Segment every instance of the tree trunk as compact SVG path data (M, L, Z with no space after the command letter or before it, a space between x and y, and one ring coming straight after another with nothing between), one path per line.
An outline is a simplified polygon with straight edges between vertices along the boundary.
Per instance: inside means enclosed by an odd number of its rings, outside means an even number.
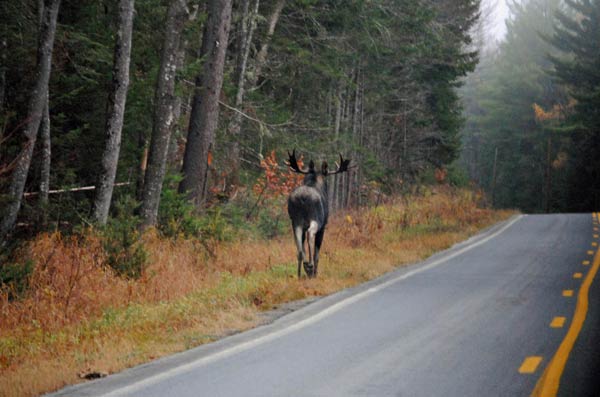
M6 24L4 24L2 37L0 39L0 113L4 112L4 102L6 87L6 74L7 66L6 68L7 50L8 43L7 40L7 30ZM0 143L1 141L1 132L0 130Z
M268 54L268 49L273 35L282 11L285 4L285 0L277 0L277 1L268 20L268 26L266 35L259 51L256 56L254 63L254 68L249 77L249 86L251 90L255 89L259 78L262 73L262 70L266 63L266 59Z
M360 103L361 73L361 65L359 60L356 70L355 81L354 104L352 114L352 136L353 148L359 147L360 141L360 111L361 107ZM358 204L358 171L350 171L348 177L348 205L353 206ZM356 163L358 160L358 151L354 149L348 156ZM353 202L353 194L355 198Z
M40 132L42 151L41 164L39 205L42 212L42 225L46 225L48 217L48 203L51 162L51 139L50 126L49 103L48 94L46 98L43 115L40 127Z
M14 169L8 193L9 201L3 213L3 218L0 224L0 241L4 241L7 234L12 231L20 208L25 185L31 162L32 154L47 98L53 47L56 29L57 16L60 5L60 0L46 0L45 5L42 25L40 30L37 55L36 75L35 84L32 90L28 106L27 123L23 133L25 140Z
M167 169L177 170L177 171L181 170L182 164L182 156L180 152L179 143L184 139L184 132L178 123L173 123L172 128L167 157ZM185 97L175 95L173 109L173 120L187 119L188 112L191 107L191 101L192 95L188 95ZM181 37L181 41L178 48L176 60L177 64L177 70L184 68L186 57L186 51L189 45L189 41L185 37ZM190 14L188 20L191 22L195 20L198 14L198 7L195 7Z
M94 208L94 217L97 222L102 225L106 224L110 207L120 151L121 137L127 92L129 81L129 71L134 5L134 0L119 0L119 22L114 54L113 81L108 100L107 122L105 127L106 141L102 159L102 165L97 187Z
M241 25L239 39L240 44L236 68L237 90L234 107L241 110L244 101L246 77L246 70L250 47L256 25L256 17L258 13L259 4L260 0L255 0L253 10L249 12L249 6L250 0L244 0L243 7L243 17L241 21ZM232 143L230 159L231 165L230 184L234 186L239 185L240 153L240 148L239 144L242 121L242 114L239 112L234 112L230 121L227 131Z
M142 228L155 225L157 221L160 196L166 171L167 158L172 129L175 120L175 81L178 64L178 58L182 32L189 13L186 2L182 0L172 0L167 13L166 29L161 58L161 63L157 80L155 95L152 136L142 198L141 216L142 220Z
M179 191L187 194L190 199L199 209L203 203L206 195L209 155L218 121L218 115L219 107L218 103L223 80L223 72L231 18L231 0L210 0L208 4L208 18L206 22L202 43L201 56L205 59L202 74L196 78L196 85L192 108L182 171L183 179L179 187Z
M49 110L49 93L47 92L39 131L41 140L42 152L40 178L40 184L39 188L40 192L39 197L39 205L41 213L42 226L47 224L49 186L51 159L51 140L50 127L51 129ZM44 0L38 0L38 24L40 32L42 28L44 11Z

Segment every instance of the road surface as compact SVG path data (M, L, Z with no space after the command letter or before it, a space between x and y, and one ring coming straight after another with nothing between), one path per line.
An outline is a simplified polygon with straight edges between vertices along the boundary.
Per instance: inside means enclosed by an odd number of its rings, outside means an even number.
M325 396L461 396L600 396L600 281L593 282L600 263L600 255L596 256L598 237L596 218L590 214L518 216L423 262L397 271L359 287L319 300L266 326L96 381L63 389L57 396Z

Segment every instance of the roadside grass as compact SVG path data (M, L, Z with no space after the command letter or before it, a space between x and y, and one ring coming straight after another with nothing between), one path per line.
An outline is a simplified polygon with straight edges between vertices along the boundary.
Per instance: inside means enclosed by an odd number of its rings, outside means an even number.
M466 238L485 227L509 217L515 212L484 209L477 207L478 198L474 192L437 187L423 195L394 200L378 207L335 214L330 221L323 245L318 279L296 279L295 249L291 236L267 240L247 238L243 241L211 242L209 254L205 243L190 239L166 239L151 231L143 237L142 243L148 254L148 263L137 280L120 277L107 264L107 255L97 234L91 230L76 236L65 237L58 234L41 235L24 247L20 255L24 263L32 260L35 266L29 279L27 292L19 299L10 301L6 288L0 293L0 396L31 396L82 381L81 376L91 373L112 373L175 352L185 350L258 325L262 320L261 314L283 303L308 297L321 296L364 282L401 266L421 260Z

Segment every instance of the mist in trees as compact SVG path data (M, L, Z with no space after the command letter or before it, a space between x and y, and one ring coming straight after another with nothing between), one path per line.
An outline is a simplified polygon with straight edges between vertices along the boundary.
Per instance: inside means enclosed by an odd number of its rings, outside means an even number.
M48 228L73 228L79 225L102 224L124 210L146 227L160 222L161 196L179 191L195 205L197 213L252 193L250 188L262 173L261 160L273 151L280 160L288 149L295 148L309 158L334 160L340 152L353 159L358 167L331 183L332 209L365 204L371 189L400 194L448 166L459 156L459 135L464 119L456 90L462 77L474 70L478 59L472 32L481 12L478 0L441 1L415 0L340 1L332 0L241 0L237 1L155 0L137 2L106 0L95 2L62 1L57 17L54 51L44 58L36 55L43 47L38 38L38 0L20 0L0 4L7 18L2 27L0 89L0 185L3 235L17 237ZM49 94L47 109L52 148L34 144L43 115L46 90ZM46 59L47 72L35 72L37 59ZM46 1L45 8L58 11L58 2Z
M511 15L508 21L506 39L495 49L481 52L481 60L474 74L469 75L461 94L465 104L467 121L463 133L463 144L460 163L475 183L485 189L495 206L518 208L528 212L593 211L599 206L597 171L598 146L594 144L598 131L598 124L592 121L598 108L593 98L599 87L598 72L598 1L523 0L510 3Z

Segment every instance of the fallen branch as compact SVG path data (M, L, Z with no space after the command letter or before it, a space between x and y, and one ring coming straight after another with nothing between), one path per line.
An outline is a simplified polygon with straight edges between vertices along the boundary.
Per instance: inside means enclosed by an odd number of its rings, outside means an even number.
M55 194L69 192L84 191L88 191L95 190L97 186L85 186L83 187L79 187L75 188L65 189L50 190L49 189L48 194ZM24 197L28 197L37 195L40 193L38 192L26 192L25 194L24 192ZM114 186L117 187L122 186L129 185L132 183L128 182L123 182L119 183L115 183Z

